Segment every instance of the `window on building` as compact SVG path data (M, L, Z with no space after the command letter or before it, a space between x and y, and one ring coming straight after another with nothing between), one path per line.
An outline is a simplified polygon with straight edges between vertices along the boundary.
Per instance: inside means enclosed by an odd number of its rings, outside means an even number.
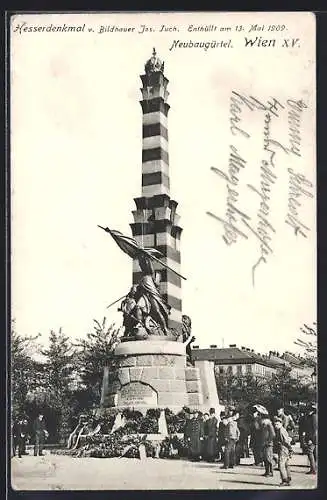
M246 372L248 373L252 373L252 365L248 364L247 366L246 364Z
M219 367L219 374L223 374L224 372L224 367Z
M228 374L232 374L233 372L233 367L232 366L228 366L227 368L227 372Z
M237 373L238 375L242 375L242 365L238 365L237 368Z

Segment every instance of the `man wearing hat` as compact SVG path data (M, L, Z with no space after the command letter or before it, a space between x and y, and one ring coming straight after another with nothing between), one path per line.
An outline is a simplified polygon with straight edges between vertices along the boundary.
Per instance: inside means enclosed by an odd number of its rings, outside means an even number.
M218 427L218 433L217 431L218 437L217 442L218 454L221 461L225 460L224 459L224 451L226 442L225 441L225 428L227 424L227 418L225 412L226 411L221 411L220 414L220 419Z
M14 446L13 453L15 457L16 451L17 446L18 448L18 456L20 459L22 455L26 455L27 454L26 449L26 442L28 438L28 424L27 419L23 418L25 417L20 417L16 423L15 421L13 428L14 442Z
M258 465L262 464L263 460L263 447L262 442L261 421L260 416L258 410L255 409L250 427L250 447L252 450L254 458L254 465L258 466Z
M43 413L40 413L34 422L33 428L34 428L35 437L34 452L34 456L38 456L36 455L42 456L43 454L43 448L45 441L45 440L48 436L49 435L45 425Z
M240 432L240 438L238 443L236 447L236 460L237 464L240 464L240 459L244 457L249 458L249 451L248 440L250 433L250 427L247 415L242 411L238 420L238 425Z
M206 445L206 457L209 462L214 462L217 455L217 429L218 421L215 415L215 409L210 407L209 413L209 417L206 423L207 436Z
M311 404L309 408L309 412L307 417L304 428L305 429L304 434L304 440L306 451L310 464L310 470L306 473L316 475L317 447L317 425L316 404Z
M195 461L199 461L201 457L202 449L202 442L204 438L204 426L202 418L201 419L199 413L196 409L195 411L191 413L190 418L188 425L187 432L187 438L189 450L189 457Z
M302 454L305 454L305 444L304 440L305 430L306 420L306 416L304 411L301 411L300 414L298 422L298 428L300 445L302 452Z
M280 486L289 486L291 481L289 466L289 460L293 452L291 444L291 438L283 425L283 420L279 417L274 418L274 423L276 431L276 436L275 440L278 457L278 467L280 472L281 478Z

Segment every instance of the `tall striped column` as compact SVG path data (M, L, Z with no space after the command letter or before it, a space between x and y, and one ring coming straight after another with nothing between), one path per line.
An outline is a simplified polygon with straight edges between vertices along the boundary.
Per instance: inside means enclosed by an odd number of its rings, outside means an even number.
M133 212L134 221L131 225L133 236L142 246L157 248L164 256L163 261L179 273L181 265L180 240L182 229L179 224L180 217L176 214L177 202L170 198L168 138L168 128L167 121L169 106L167 99L169 94L167 90L168 80L163 74L164 64L156 57L155 48L153 54L145 65L145 74L141 75L142 86L141 90L142 96L141 104L143 117L142 122L142 196L134 199L137 208ZM154 267L157 272L159 289L166 301L171 307L171 312L169 318L169 327L182 331L182 309L181 278L171 271L155 263ZM133 284L138 283L141 273L137 260L133 262Z

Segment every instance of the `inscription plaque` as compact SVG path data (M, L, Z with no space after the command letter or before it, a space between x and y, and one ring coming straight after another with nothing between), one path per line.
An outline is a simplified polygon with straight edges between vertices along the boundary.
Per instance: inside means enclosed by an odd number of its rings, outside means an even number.
M151 386L138 382L132 382L122 386L122 387L118 394L118 406L125 406L148 405L152 405L156 406L158 401L157 393Z

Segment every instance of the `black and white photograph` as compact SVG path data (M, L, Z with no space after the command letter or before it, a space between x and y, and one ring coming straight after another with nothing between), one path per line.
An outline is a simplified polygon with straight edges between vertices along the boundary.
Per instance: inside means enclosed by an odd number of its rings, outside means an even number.
M318 482L316 149L316 19L312 12L50 12L13 14L10 21L10 163L11 283L9 424L11 488L18 491L201 490L316 490Z

